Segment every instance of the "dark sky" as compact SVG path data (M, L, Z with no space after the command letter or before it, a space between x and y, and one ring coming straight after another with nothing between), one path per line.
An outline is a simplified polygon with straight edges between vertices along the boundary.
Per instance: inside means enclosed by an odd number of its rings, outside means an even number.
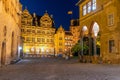
M34 12L38 15L42 16L45 12L47 9L47 13L48 11L49 15L53 15L54 20L56 28L57 28L61 25L66 29L64 30L68 30L69 29L70 21L71 18L76 19L79 17L78 13L79 9L78 11L78 6L75 6L75 4L79 1L77 0L20 0L21 4L22 2L23 8L24 9L26 5L27 9L31 12L29 13L34 13ZM73 14L72 15L68 15L67 12L69 11L73 11Z

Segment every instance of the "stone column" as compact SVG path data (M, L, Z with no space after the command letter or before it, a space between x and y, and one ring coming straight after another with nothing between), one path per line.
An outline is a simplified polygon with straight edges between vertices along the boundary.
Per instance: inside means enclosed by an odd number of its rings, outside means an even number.
M96 44L96 37L94 37L94 59L93 63L97 63L98 61L97 51Z
M96 37L94 37L94 56L97 56L97 52L96 43Z

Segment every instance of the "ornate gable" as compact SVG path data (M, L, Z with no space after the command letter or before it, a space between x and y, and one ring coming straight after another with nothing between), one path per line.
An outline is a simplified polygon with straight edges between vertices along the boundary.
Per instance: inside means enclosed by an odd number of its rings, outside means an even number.
M52 23L53 23L51 18L47 12L41 17L40 22L40 26L43 27L52 27Z

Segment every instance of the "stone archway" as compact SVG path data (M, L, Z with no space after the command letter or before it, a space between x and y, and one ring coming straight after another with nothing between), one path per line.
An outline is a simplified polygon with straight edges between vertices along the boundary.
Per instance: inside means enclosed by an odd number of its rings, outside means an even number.
M5 60L6 56L5 58L6 54L6 43L4 42L2 43L1 56L1 64L4 65L5 64Z

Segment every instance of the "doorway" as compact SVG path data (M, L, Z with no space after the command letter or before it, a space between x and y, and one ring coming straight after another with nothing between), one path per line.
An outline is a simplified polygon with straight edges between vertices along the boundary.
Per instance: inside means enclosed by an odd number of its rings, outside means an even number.
M5 60L6 48L6 43L3 42L2 44L1 57L1 65L4 65L5 64Z

